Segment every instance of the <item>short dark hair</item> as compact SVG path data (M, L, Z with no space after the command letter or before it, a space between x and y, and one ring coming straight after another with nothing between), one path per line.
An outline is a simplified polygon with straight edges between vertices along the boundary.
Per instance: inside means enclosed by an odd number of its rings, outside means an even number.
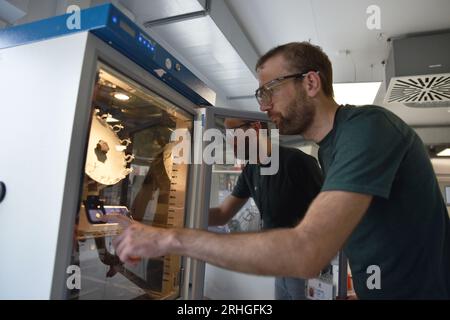
M333 85L332 66L328 57L320 47L307 42L291 42L271 49L261 57L259 59L255 67L256 71L269 59L278 55L282 55L288 64L287 67L295 72L310 71L312 70L319 71L319 75L321 80L323 91L326 96L331 98L334 96L332 83Z

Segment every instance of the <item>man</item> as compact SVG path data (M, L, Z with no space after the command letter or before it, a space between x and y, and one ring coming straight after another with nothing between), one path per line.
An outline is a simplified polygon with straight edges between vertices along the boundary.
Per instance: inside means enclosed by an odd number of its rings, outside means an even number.
M251 196L254 200L262 217L263 229L282 228L293 227L299 223L305 214L310 204L319 192L323 181L320 169L315 159L299 150L279 146L279 171L273 175L261 175L261 166L260 161L256 164L246 164L231 194L218 207L209 209L209 226L225 225L243 206ZM275 300L306 300L304 279L287 277L276 277L275 282ZM228 118L224 121L226 129L232 129L239 133L238 129L255 131L257 146L268 147L263 152L270 155L271 145L265 135L261 135L260 131L266 124L257 121L251 122L234 118ZM234 152L236 157L238 156L237 147L237 139L235 134L232 141L227 141L234 146ZM249 160L249 148L245 148L244 160ZM257 154L261 153L256 149Z
M348 256L356 294L361 299L450 299L450 253L449 218L429 158L421 141L415 132L391 112L377 106L354 107L337 105L333 98L331 62L320 48L304 42L287 44L271 50L260 59L257 65L260 88L255 93L262 108L278 126L282 134L301 134L306 138L316 141L320 145L319 156L325 175L325 181L320 194L314 200L301 223L294 228L275 230L252 234L217 235L202 231L191 230L155 229L133 224L116 240L117 252L123 261L129 261L132 256L157 256L172 253L191 256L223 267L250 273L294 276L307 278L316 276L342 247Z

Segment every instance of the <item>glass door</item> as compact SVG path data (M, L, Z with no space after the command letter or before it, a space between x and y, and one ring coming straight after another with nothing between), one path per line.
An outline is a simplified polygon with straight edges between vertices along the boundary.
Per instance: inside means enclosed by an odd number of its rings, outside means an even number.
M270 137L270 130L275 128L263 113L249 112L216 108L213 112L214 114L211 127L221 133L223 145L220 149L214 150L220 155L214 154L216 160L211 166L210 192L209 203L209 214L231 195L246 163L250 161L248 145L254 136L249 136L243 140L244 146L240 155L239 150L235 148L238 137L233 135L240 129L245 134L252 125L257 123L261 128L268 130ZM206 263L205 267L204 292L205 299L272 299L274 290L274 278L249 275L223 269ZM254 232L260 231L262 227L262 219L254 200L250 197L243 205L234 216L222 225L207 226L209 231L221 233Z
M76 218L71 264L80 268L81 280L81 287L72 289L69 294L70 299L171 299L179 297L182 265L180 256L171 256L142 260L135 266L123 264L114 253L112 238L120 232L121 228L118 224L101 222L101 216L111 214L120 214L145 224L161 227L184 227L186 210L186 198L189 164L177 164L173 162L172 151L174 144L170 138L173 130L182 129L191 132L193 125L193 117L156 93L149 90L104 64L99 64L91 107L91 124L87 146L82 195L79 201L79 211Z

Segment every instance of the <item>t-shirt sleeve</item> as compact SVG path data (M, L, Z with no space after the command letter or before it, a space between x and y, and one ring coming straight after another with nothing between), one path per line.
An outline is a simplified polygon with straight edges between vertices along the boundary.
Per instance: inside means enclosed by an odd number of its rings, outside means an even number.
M241 174L239 176L235 186L234 187L231 194L236 197L239 198L247 198L251 197L249 186L246 180L246 175L250 174L248 173L248 167L245 167Z
M337 133L333 155L333 159L328 169L322 191L339 190L372 195L389 199L391 188L399 167L409 147L405 132L397 126L381 111L374 111L359 114L347 120Z

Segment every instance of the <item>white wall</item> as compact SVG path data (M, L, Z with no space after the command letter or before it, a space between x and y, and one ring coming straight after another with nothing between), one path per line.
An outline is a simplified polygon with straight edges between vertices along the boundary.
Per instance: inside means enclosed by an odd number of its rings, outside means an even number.
M433 158L431 160L434 170L437 175L449 175L450 177L450 159L448 158Z
M0 264L0 299L49 299L52 285L65 182L73 124L87 37L87 33L78 33L73 35L0 50L0 94L2 98L0 109L0 144L4 156L0 157L0 176L7 188L7 194L0 206L0 256L2 260Z

